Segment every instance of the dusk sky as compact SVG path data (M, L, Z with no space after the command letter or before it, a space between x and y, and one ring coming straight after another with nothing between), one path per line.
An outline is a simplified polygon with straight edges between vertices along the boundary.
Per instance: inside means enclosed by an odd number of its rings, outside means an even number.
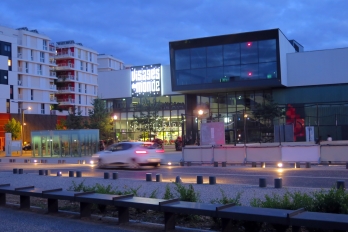
M55 42L69 40L73 40L100 53L112 55L130 65L142 65L159 63L164 64L169 64L169 42L180 40L278 28L283 32L288 39L294 39L304 46L305 51L348 47L348 0L342 0L54 0L1 0L0 7L0 25L14 28L27 27L31 30L36 29L42 34L49 36Z

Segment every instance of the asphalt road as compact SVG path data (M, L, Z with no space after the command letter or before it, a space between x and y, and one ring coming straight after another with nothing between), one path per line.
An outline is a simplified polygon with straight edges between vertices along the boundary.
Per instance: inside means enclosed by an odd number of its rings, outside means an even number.
M213 167L212 165L180 166L162 166L158 168L145 168L140 170L120 169L98 169L92 165L64 164L44 164L10 163L0 163L0 171L12 172L12 168L22 168L25 173L38 173L38 170L43 169L51 170L52 175L56 175L57 171L62 171L63 175L67 176L69 171L82 171L83 177L98 177L103 178L105 172L118 172L119 178L123 178L145 180L146 173L152 173L154 180L157 173L161 173L164 181L170 182L175 181L176 176L180 176L184 183L195 183L197 175L202 175L207 183L209 176L216 176L217 184L234 184L257 185L260 177L266 178L268 185L272 185L275 178L283 178L283 187L327 188L335 186L337 180L341 180L348 181L348 169L344 166L318 166L314 165L310 168L302 168L296 169L287 167L283 168L272 167L260 168L261 167L253 168L249 165L238 165L223 167Z

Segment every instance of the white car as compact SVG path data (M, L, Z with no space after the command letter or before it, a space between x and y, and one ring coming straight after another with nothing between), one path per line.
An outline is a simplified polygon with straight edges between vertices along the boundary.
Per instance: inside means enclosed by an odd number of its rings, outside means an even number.
M162 157L164 150L155 146L152 142L119 142L111 145L104 150L97 153L92 156L92 159L97 162L99 168L117 167L121 167L138 168L142 166L152 166L156 167L160 165Z

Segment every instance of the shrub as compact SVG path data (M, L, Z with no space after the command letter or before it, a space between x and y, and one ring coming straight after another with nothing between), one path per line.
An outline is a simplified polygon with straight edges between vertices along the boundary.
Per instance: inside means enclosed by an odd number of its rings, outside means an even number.
M227 197L224 191L220 187L220 193L221 191L222 198L217 198L210 201L210 203L214 204L218 203L219 204L224 204L222 205L230 204L241 205L240 200L241 194L243 193L238 192L235 198L231 198Z
M168 200L171 199L175 198L173 193L172 193L170 188L168 183L165 188L165 192L163 198L164 199Z
M314 200L313 203L313 208L312 210L316 212L334 213L341 214L347 214L348 212L348 195L345 191L344 189L340 188L341 189L332 188L327 192L323 190L313 193Z
M179 197L181 201L196 202L198 202L199 201L200 193L195 191L192 184L189 185L187 189L184 185L183 185L180 183L173 183L175 184L175 188L173 188L177 191L178 197Z

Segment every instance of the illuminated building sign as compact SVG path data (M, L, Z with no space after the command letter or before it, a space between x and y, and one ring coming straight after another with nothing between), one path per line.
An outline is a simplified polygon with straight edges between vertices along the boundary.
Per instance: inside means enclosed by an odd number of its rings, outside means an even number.
M140 96L160 96L161 94L161 67L160 63L155 65L137 66L135 66L131 67L131 81L132 95L133 97Z

